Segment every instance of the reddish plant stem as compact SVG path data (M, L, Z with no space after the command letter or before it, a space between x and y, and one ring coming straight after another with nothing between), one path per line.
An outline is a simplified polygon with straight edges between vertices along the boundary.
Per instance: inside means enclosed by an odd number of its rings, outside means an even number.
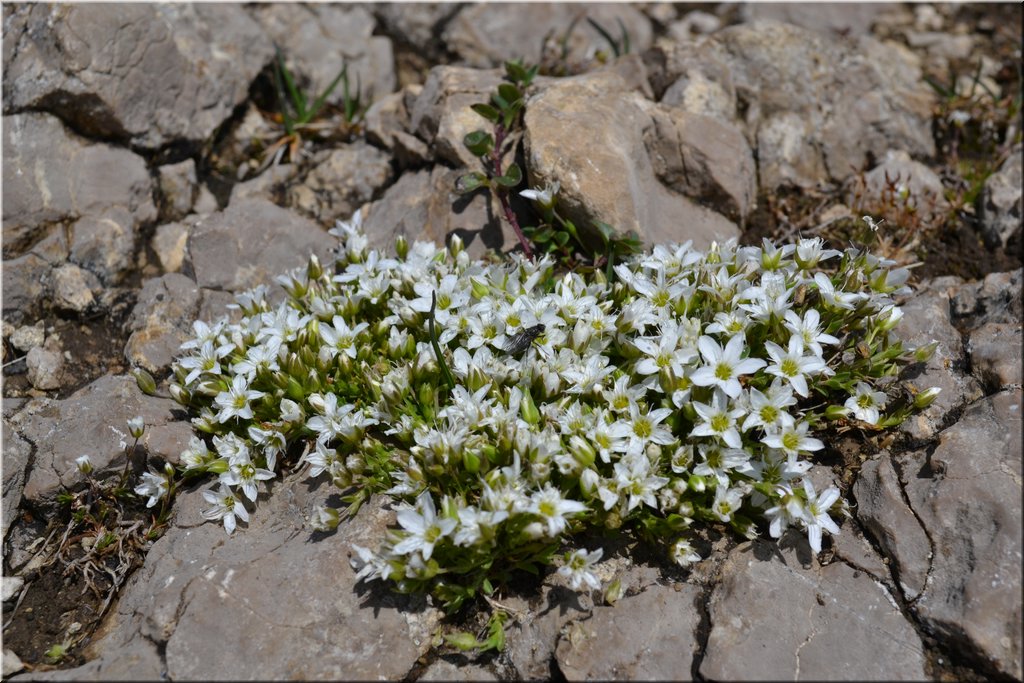
M512 227L520 243L527 258L532 260L533 256L532 249L520 226L511 206L507 189L501 186L495 188L495 193L501 206L506 219ZM506 136L506 132L502 124L496 122L494 131L495 141L494 147L491 153L491 161L495 178L501 177L503 173L501 159L501 151Z

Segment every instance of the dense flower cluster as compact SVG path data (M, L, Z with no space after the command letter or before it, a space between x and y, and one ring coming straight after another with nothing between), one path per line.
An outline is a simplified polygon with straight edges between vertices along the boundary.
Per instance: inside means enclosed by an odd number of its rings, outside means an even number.
M311 476L327 475L355 507L378 491L402 499L395 526L377 548L356 548L361 579L390 579L403 591L430 590L451 607L516 570L558 563L574 588L600 585L591 570L602 549L555 554L569 535L592 527L625 528L665 544L668 556L683 566L700 559L687 534L694 521L726 524L744 536L755 537L759 518L774 538L790 526L803 529L817 552L823 532L839 533L833 516L843 508L836 487L817 492L805 474L824 445L814 431L830 418L886 427L904 418L915 405L876 389L916 356L890 334L902 314L891 297L906 290L907 271L855 249L837 252L810 238L788 246L715 244L705 253L685 245L661 246L616 265L612 283L600 273L557 272L550 258L490 263L470 260L457 238L448 249L399 239L396 259L369 248L357 217L332 231L342 239L337 262L327 270L314 258L307 267L280 279L288 298L272 304L265 286L238 296L239 321L195 322L195 336L176 365L172 395L198 413L194 424L212 439L195 439L182 457L186 467L220 477L205 515L231 532L289 447L298 443ZM314 514L314 526L327 530L337 525L342 511L324 508ZM935 395L919 394L918 408ZM448 387L444 364L456 382Z

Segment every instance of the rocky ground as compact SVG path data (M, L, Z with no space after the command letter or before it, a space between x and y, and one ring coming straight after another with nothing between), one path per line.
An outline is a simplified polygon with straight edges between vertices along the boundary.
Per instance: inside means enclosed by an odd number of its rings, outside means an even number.
M1022 680L1021 517L1021 5L718 5L618 4L586 9L608 36L577 17L583 5L378 4L374 5L3 5L3 676L12 680L374 678L413 680L586 678ZM178 462L192 426L171 399L142 395L128 371L143 367L162 382L194 319L215 320L238 293L304 263L311 252L328 261L334 241L325 230L361 207L372 244L460 235L473 256L516 248L516 239L486 194L457 195L453 183L478 164L461 140L484 123L471 109L501 83L501 62L518 57L543 66L526 104L519 162L533 185L560 180L562 204L580 226L596 217L652 243L821 235L837 246L858 241L915 269L899 332L911 345L939 341L938 351L913 382L944 389L935 404L890 434L834 433L814 477L838 482L855 507L817 558L800 537L746 543L708 529L703 563L684 573L626 540L599 565L603 581L619 577L626 592L614 605L569 591L556 574L509 587L499 599L511 614L505 651L469 657L434 643L439 630L480 627L485 610L469 609L451 619L427 602L355 584L349 543L371 545L394 513L375 499L332 535L311 533L306 516L333 493L293 471L274 484L247 527L232 536L201 518L203 482L180 490L170 521L141 555L93 576L67 570L82 553L53 558L68 513L60 494L84 486L74 458L89 452L98 472L121 471L130 416L146 418L142 449L151 462ZM275 43L310 90L320 92L345 62L369 110L353 118L335 95L317 126L284 141L272 79ZM885 221L872 233L859 218L866 214Z

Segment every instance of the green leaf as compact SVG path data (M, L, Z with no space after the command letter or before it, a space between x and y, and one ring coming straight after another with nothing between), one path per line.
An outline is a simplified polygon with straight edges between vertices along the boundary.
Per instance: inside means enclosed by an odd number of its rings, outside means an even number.
M603 241L606 245L612 241L615 237L615 231L612 226L602 221L594 221L594 224L598 231Z
M459 177L456 182L455 191L461 194L467 194L472 192L481 187L489 186L490 182L488 177L484 174L478 171L474 171Z
M509 107L510 103L506 100L498 93L492 93L491 97L491 101L503 112Z
M572 237L568 232L562 231L558 232L554 233L554 241L558 243L560 246L564 247Z
M502 177L495 178L495 182L504 187L512 188L518 185L522 182L522 172L518 165L512 162Z
M444 635L445 641L450 645L462 651L468 651L478 648L481 644L472 634L463 631L453 633Z
M516 86L509 83L503 83L498 86L498 92L499 96L512 105L522 98L522 93Z
M502 117L499 111L490 105L483 103L478 103L470 106L472 107L470 108L484 118L493 122L496 122Z
M314 102L304 117L303 123L307 123L314 118L323 106L327 99L337 86L340 81L344 78L346 83L346 93L347 91L347 63L343 63L342 68L336 76L328 86Z
M476 156L481 157L490 153L494 148L494 139L491 134L481 130L477 130L466 135L463 140L464 145Z
M520 61L507 61L504 65L507 77L514 82L522 82L526 80L528 76L528 72L524 67Z

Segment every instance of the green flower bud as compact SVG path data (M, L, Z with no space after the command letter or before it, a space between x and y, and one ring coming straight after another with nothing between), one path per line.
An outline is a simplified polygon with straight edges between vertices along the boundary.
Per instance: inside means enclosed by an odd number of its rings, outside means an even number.
M472 294L476 299L484 299L489 293L490 289L486 281L479 277L474 276L470 278Z
M692 473L688 479L688 488L702 494L706 489L706 482L703 476Z
M467 472L474 474L479 472L481 462L479 456L471 450L464 450L462 456L463 465Z
M339 510L325 506L318 506L314 511L310 519L310 526L316 531L325 532L333 530L337 527L340 521Z
M458 257L458 255L464 251L464 242L458 234L452 234L452 235L449 241L449 251L453 257Z
M838 405L831 405L826 408L825 413L826 419L833 420L845 419L851 411L846 407Z
M918 362L926 362L932 358L937 350L938 346L938 341L934 341L926 345L918 347L914 350L914 359Z
M136 380L138 388L145 394L151 396L155 395L156 391L156 383L153 377L145 370L141 368L134 368L132 373Z
M575 435L570 438L569 449L577 463L583 468L589 468L595 461L596 457L596 453L591 444L577 435Z
M935 400L941 391L941 388L937 387L932 387L917 394L914 398L914 404L915 408L922 410L931 405Z
M143 435L145 428L145 424L142 416L135 416L127 421L129 431L133 438L138 439Z
M529 387L525 387L523 398L520 407L521 415L526 422L534 425L539 423L540 419L540 413L532 397Z
M395 242L395 247L396 253L399 259L404 261L408 255L409 247L408 241L404 235L397 235Z
M183 388L180 384L172 383L169 387L169 391L171 398L181 405L186 407L190 405L192 396L188 390Z
M227 458L219 458L207 464L207 471L213 474L217 474L218 475L227 472L230 466Z
M309 280L312 281L317 279L322 275L323 271L322 267L318 258L314 253L310 258L307 267L307 275Z
M93 470L93 465L91 464L90 455L85 454L75 459L75 461L77 468L82 474L89 475Z

